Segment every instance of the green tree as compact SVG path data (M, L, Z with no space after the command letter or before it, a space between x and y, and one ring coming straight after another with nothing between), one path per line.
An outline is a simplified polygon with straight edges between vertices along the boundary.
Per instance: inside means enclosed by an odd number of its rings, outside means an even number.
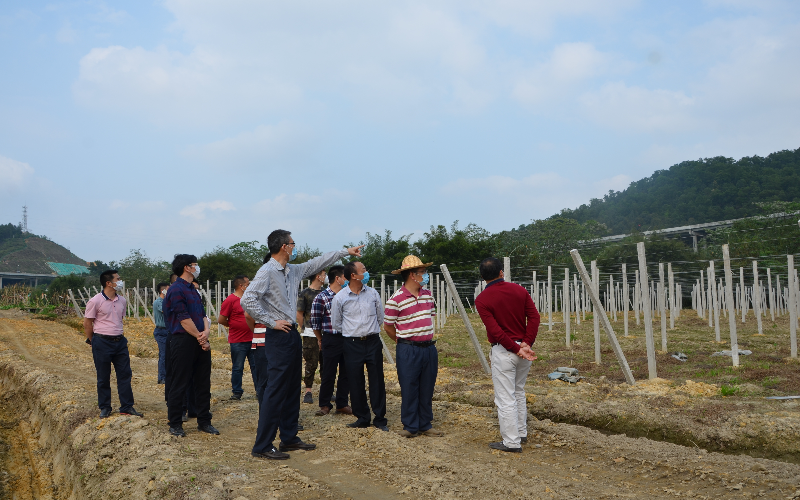
M403 235L398 239L394 239L390 230L386 230L383 236L377 234L367 233L365 239L358 243L367 245L362 250L362 257L358 258L352 257L348 259L351 261L361 261L370 272L374 275L388 273L395 269L399 268L403 258L411 253L411 245L409 241L412 235Z
M472 223L463 228L458 228L458 221L454 221L449 230L444 225L431 226L429 232L424 233L422 238L414 243L411 253L416 253L424 262L433 262L436 266L445 263L451 271L477 271L479 261L492 254L492 241L490 235L487 231Z
M499 233L493 237L494 246L493 253L499 257L510 257L515 261L514 265L533 266L560 264L571 266L572 262L569 252L573 249L591 244L608 232L605 226L594 221L590 221L582 223L572 219L560 216L553 216L547 219L535 220L530 224L512 230Z
M135 287L137 279L140 281L140 286L152 285L152 280L161 281L168 281L171 271L170 263L149 258L143 250L139 249L133 249L128 256L119 261L110 261L107 269L99 269L100 273L109 268L117 270L122 280L126 282L127 287Z

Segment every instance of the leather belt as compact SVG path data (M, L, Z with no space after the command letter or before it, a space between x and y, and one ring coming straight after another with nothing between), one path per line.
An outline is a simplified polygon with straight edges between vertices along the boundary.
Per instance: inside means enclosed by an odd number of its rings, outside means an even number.
M93 337L100 337L112 342L120 342L124 337L123 335L115 336L105 335L101 334L93 333Z
M429 347L435 345L436 340L423 341L414 341L407 339L402 338L398 338L397 343L407 344L412 345L419 347Z
M376 333L372 333L374 334L369 334L365 336L359 337L346 337L347 339L357 341L355 340L362 341L371 340L371 339L379 334Z

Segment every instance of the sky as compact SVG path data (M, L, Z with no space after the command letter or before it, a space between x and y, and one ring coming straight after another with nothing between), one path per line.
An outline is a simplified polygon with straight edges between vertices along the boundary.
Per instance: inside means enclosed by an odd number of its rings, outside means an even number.
M421 237L430 226L474 223L492 232L513 228L580 205L682 161L717 156L738 158L800 147L800 2L774 0L723 0L652 2L625 0L363 1L176 0L129 2L77 1L51 3L5 0L0 8L0 223L18 223L27 204L30 232L46 235L86 260L120 260L136 247L152 257L168 260L176 253L203 253L215 247L256 240L263 243L272 229L289 229L298 243L328 251L362 239L367 232Z

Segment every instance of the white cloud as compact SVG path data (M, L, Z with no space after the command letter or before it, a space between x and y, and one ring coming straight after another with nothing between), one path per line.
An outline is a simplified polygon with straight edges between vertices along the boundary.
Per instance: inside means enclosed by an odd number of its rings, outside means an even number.
M206 211L231 211L236 209L231 202L219 200L210 202L201 202L193 205L187 206L180 210L180 215L194 218L200 220L206 218Z
M35 170L28 164L6 157L0 156L0 179L3 179L0 183L0 192L4 192L8 193L22 190L32 178Z
M66 44L75 42L77 37L77 33L72 27L70 21L65 21L61 27L56 34L56 39L59 43Z
M698 117L692 114L695 103L695 99L686 95L682 92L663 89L652 90L636 86L628 86L622 82L605 84L600 90L586 93L580 98L587 114L598 123L613 128L637 132L684 132L698 127Z
M311 135L299 127L288 123L281 123L276 125L260 125L254 129L235 136L223 139L202 145L190 146L185 153L188 157L217 167L237 169L256 166L263 170L277 167L300 166L307 162L312 149L308 144Z
M605 195L609 190L621 191L627 188L632 181L630 176L622 174L619 174L609 178L599 180L594 183L598 191Z

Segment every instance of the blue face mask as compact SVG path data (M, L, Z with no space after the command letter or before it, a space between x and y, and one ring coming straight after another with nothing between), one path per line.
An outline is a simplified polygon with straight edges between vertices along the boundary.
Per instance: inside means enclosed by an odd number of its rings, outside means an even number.
M292 252L292 253L289 259L290 262L296 259L297 255L297 250L296 246L294 246Z
M343 283L342 288L346 288L349 284L349 280L345 280L344 285Z
M364 276L361 281L363 285L367 285L369 281L370 276L368 271L365 271Z
M429 274L424 272L421 283L423 285L427 285L429 282Z

